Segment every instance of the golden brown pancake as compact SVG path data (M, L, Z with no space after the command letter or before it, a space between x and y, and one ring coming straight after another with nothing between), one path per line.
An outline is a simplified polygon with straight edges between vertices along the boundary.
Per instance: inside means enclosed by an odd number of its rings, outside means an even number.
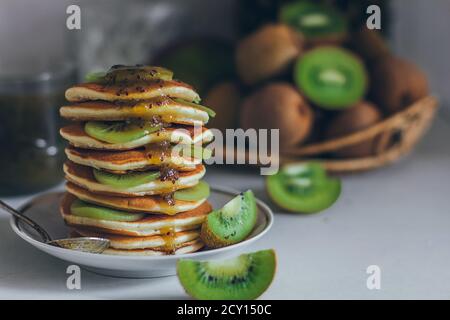
M121 121L135 119L153 120L156 118L166 123L170 123L201 126L207 123L209 119L208 113L195 107L186 102L178 100L174 100L168 97L159 96L148 101L125 101L119 102L97 101L90 101L70 104L60 108L60 112L61 116L71 120L80 121Z
M124 211L137 212L144 212L150 214L157 214L174 215L178 213L193 210L202 205L207 199L203 199L198 201L188 201L174 200L174 205L169 205L162 197L154 195L152 196L120 196L120 197L91 192L72 183L68 182L66 185L66 190L73 195L84 201L102 206Z
M172 143L193 144L203 144L212 141L213 137L212 131L204 127L195 131L193 126L183 126L169 127L153 133L148 134L143 137L130 142L120 143L109 143L98 140L88 135L85 131L83 123L75 123L62 128L60 131L61 136L67 140L72 146L85 149L112 150L119 150L117 151L136 149L152 143L158 143L164 141L168 141Z
M95 193L117 196L139 196L165 194L178 190L195 186L204 175L205 173L205 167L202 165L197 165L195 169L191 171L179 172L179 178L175 181L167 180L163 181L157 179L144 184L133 187L124 188L120 188L100 183L96 179L93 172L93 168L79 165L67 160L63 167L67 180L83 188Z
M85 228L74 228L74 229L81 237L96 237L110 239L110 248L127 250L146 249L155 249L159 251L167 251L165 252L173 251L181 246L185 243L198 239L200 235L200 229L179 232L173 233L169 230L165 235L156 235L144 237L134 237L110 234L106 233L98 232L94 230Z
M160 214L150 214L142 219L134 222L114 221L102 220L76 216L71 214L70 207L76 197L67 193L63 198L60 207L60 212L66 223L71 226L86 227L94 228L100 232L134 236L142 236L159 235L169 228L176 232L188 230L197 229L205 219L208 213L212 211L211 205L206 201L195 209L177 214L172 216Z
M172 168L182 171L190 171L195 170L196 166L203 161L200 159L183 157L178 155L173 156L170 150L165 151L152 144L144 148L126 151L105 151L82 149L71 147L66 148L65 152L69 160L81 165L112 171L118 171L122 172L127 171L144 170L161 167L163 165L167 165Z
M201 240L197 239L183 244L173 252L160 251L153 249L143 249L127 250L123 250L111 248L106 249L103 254L115 255L140 256L155 256L174 255L178 255L191 253L196 252L203 248L205 245Z
M192 87L182 82L173 80L154 80L156 81L138 83L125 87L121 85L113 84L111 85L107 84L85 83L74 86L66 90L65 95L66 99L71 102L76 102L92 100L117 101L122 100L146 100L161 96L166 96L174 98L179 98L190 102L193 101L199 101L199 97Z

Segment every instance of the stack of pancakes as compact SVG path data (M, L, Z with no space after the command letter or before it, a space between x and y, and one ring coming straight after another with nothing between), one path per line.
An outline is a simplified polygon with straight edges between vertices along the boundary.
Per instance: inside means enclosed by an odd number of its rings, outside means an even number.
M184 151L194 150L193 145L200 146L213 140L213 133L204 127L210 117L204 107L197 105L200 98L191 86L175 80L154 76L160 68L146 67L120 67L110 69L130 73L130 77L117 81L114 77L106 76L98 81L79 84L66 90L67 105L60 108L61 116L75 122L61 129L61 134L69 143L66 153L68 160L63 167L67 181L67 192L61 204L61 213L66 223L72 227L73 233L79 236L97 236L111 240L110 248L104 253L126 255L158 255L188 253L200 250L204 246L199 237L201 223L212 209L206 198L191 200L178 200L173 194L181 190L188 191L197 186L206 172L202 160L202 153ZM108 142L87 133L86 123L99 123L104 126L137 124L143 126L157 124L159 129L127 141ZM129 186L106 183L97 178L99 173L118 178L129 175L145 173L156 174L157 178ZM123 220L94 217L72 213L75 204L99 209L108 208L125 215ZM173 152L174 148L181 145L184 152Z

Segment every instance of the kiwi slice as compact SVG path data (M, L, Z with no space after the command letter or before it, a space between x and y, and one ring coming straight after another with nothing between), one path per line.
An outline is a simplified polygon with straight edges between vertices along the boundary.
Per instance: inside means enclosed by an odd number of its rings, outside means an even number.
M211 149L202 147L194 144L190 145L182 145L180 144L175 146L173 151L175 155L176 155L188 158L193 158L206 160L212 157L213 152Z
M186 101L178 98L174 98L173 100L178 102L200 110L205 112L208 113L209 116L213 118L216 116L216 112L213 110L205 106L195 103Z
M243 241L251 232L256 224L257 216L257 211L255 198L252 191L248 190L229 201L223 208L214 211L210 213L205 221L202 225L201 232L201 238L208 247L215 248L227 246Z
M225 260L213 261L200 261L184 259L177 260L177 274L180 281L186 292L194 298L202 300L248 300L255 299L264 293L268 288L272 282L276 271L276 254L273 249L269 249L241 255L235 258Z
M275 203L282 208L292 212L305 213L315 213L329 208L339 197L341 190L341 181L337 178L332 178L328 177L324 168L318 163L303 163L301 164L290 164L285 166L276 174L268 177L266 181L268 194Z
M95 178L99 183L113 187L119 189L124 189L131 188L148 183L157 179L161 176L159 171L133 172L131 172L124 174L114 174L109 172L103 171L97 169L93 169L93 173Z
M84 128L86 133L90 136L101 141L114 144L115 143L124 143L136 140L141 138L148 134L159 131L162 127L162 124L157 124L150 122L140 122L118 121L110 122L90 121L86 123Z
M164 80L173 80L173 72L167 69L161 67L149 66L143 66L139 65L135 66L128 66L118 65L110 68L110 70L106 72L97 72L89 73L84 79L89 82L102 83L118 83L139 82L152 81L157 79Z
M326 109L337 110L351 107L362 99L366 92L368 79L367 72L361 60L349 51L341 48L329 46L324 46L310 51L297 60L295 67L294 77L296 84L305 95L313 102L320 107Z
M175 191L173 198L176 200L187 201L197 201L208 198L210 194L210 188L209 186L206 182L202 181L198 181L200 182L196 185L192 187Z
M347 34L348 24L347 20L343 14L331 6L324 4L314 3L311 1L303 1L301 2L295 2L287 4L281 7L279 15L279 19L284 23L291 26L302 33L306 38L308 40L318 41L329 40L336 40L342 38Z
M87 203L77 199L71 205L70 209L72 214L76 216L89 218L93 219L115 221L119 221L132 222L140 220L146 216L142 213L130 213L116 210L95 205Z

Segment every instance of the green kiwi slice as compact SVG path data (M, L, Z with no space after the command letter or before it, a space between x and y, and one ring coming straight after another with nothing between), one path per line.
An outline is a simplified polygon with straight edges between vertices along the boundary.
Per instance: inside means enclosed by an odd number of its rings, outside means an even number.
M320 107L325 109L338 110L351 107L362 99L366 92L368 79L367 72L363 64L360 59L347 50L341 48L329 46L326 46L311 50L299 58L295 66L294 75L295 81L300 90L313 102Z
M149 66L126 66L118 65L112 67L109 71L105 72L96 72L90 73L86 75L85 80L89 82L100 83L117 83L140 82L151 81L159 79L168 81L173 79L173 72L167 69L161 67Z
M198 181L200 182L196 185L192 187L175 191L173 197L175 200L188 201L197 201L208 198L210 194L210 189L209 184L203 181Z
M72 214L79 217L84 217L93 219L115 221L119 221L132 222L140 220L146 216L142 213L130 213L112 209L99 206L87 203L77 199L71 205L70 209Z
M162 124L157 124L150 122L139 122L117 121L112 122L90 121L84 125L85 132L90 136L101 141L114 144L115 143L124 143L133 141L141 138L151 133L161 130Z
M304 163L300 164L292 164L284 166L277 174L268 177L266 181L267 189L269 196L278 206L291 212L306 213L315 213L326 209L333 205L340 195L341 189L341 181L337 178L332 178L328 177L323 167L317 163Z
M205 221L202 225L201 232L201 238L209 248L214 248L223 247L243 241L252 231L256 223L257 215L256 201L252 191L248 190L229 201L223 208L214 211L210 213Z
M284 23L291 26L302 33L308 40L315 40L339 38L343 37L347 33L348 23L344 15L331 6L323 4L315 3L308 1L303 1L301 2L295 2L284 5L280 10L279 19Z
M208 113L209 117L215 118L214 117L216 116L216 112L213 110L207 107L196 103L190 102L177 98L173 98L173 100L183 104L187 105L205 112Z
M268 288L272 282L276 271L276 255L274 249L269 249L242 255L231 259L215 261L201 261L181 259L177 262L177 274L181 284L187 293L194 298L202 300L248 300L255 299L264 293Z
M93 173L95 178L99 183L113 187L119 189L124 189L131 188L151 182L156 180L161 176L159 171L131 172L124 174L114 174L109 172L103 171L97 169L93 169Z

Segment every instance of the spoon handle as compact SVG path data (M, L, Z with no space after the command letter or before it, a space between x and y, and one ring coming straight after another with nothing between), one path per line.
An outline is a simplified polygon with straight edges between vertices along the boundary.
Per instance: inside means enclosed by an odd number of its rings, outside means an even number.
M0 200L0 207L12 215L28 225L32 228L37 231L42 238L44 242L47 242L52 240L50 236L44 229L31 219L25 216L4 202Z

